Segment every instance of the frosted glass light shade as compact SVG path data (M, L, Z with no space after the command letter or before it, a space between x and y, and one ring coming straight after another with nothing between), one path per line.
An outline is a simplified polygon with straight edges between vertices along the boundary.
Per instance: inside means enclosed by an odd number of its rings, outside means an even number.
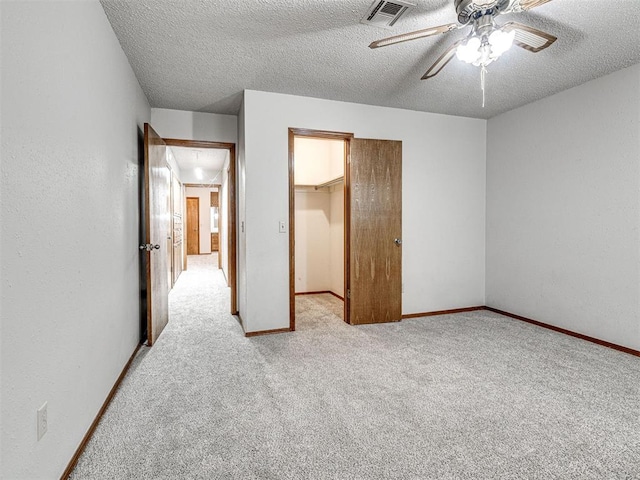
M456 51L456 55L458 59L467 63L474 63L480 59L481 55L480 46L481 46L481 42L480 38L476 37L471 37L467 42L462 44L457 47Z
M515 34L515 30L508 32L501 30L496 30L490 34L488 40L491 47L491 51L492 57L497 58L511 48L514 40Z

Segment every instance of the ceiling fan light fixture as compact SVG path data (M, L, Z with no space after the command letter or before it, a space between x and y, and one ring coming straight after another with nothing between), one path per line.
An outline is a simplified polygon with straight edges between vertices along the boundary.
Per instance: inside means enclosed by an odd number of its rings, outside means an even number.
M471 36L468 40L457 47L456 51L456 55L459 60L478 66L482 65L486 66L499 58L504 53L512 47L515 36L515 31L511 31L507 32L501 29L495 29L488 35L484 34L480 36L475 35Z
M506 32L501 29L499 29L492 32L489 36L488 41L491 46L491 55L493 58L497 58L510 49L513 44L515 36L515 31L513 30Z
M482 56L481 45L481 39L477 37L471 37L468 41L459 45L456 50L456 57L460 60L467 63L473 64L480 60Z

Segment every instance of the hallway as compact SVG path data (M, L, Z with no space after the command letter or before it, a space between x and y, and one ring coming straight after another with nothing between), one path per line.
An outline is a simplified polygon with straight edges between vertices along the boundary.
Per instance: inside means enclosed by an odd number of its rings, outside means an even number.
M169 323L153 348L142 346L132 365L70 478L74 479L141 478L177 478L187 473L180 464L194 464L195 469L203 455L206 444L189 444L191 440L202 441L203 430L217 428L234 418L234 403L239 404L240 400L224 394L235 384L237 366L247 359L248 355L243 348L238 348L238 340L248 346L238 321L229 314L229 289L226 285L222 271L217 268L217 255L188 256L188 269L181 274L169 296ZM249 391L239 390L239 394L249 395Z

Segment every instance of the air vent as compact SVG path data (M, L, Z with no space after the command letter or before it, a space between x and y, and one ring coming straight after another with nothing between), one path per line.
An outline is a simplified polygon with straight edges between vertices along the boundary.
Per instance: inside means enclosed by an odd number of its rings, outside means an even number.
M362 19L360 23L386 28L390 28L394 26L401 16L403 16L409 10L415 6L415 4L398 0L375 0Z

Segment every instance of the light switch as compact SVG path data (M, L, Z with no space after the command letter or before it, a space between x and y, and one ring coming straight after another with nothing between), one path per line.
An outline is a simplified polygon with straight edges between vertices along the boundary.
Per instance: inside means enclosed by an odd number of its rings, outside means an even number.
M279 233L286 233L286 222L284 221L280 221L279 224Z

